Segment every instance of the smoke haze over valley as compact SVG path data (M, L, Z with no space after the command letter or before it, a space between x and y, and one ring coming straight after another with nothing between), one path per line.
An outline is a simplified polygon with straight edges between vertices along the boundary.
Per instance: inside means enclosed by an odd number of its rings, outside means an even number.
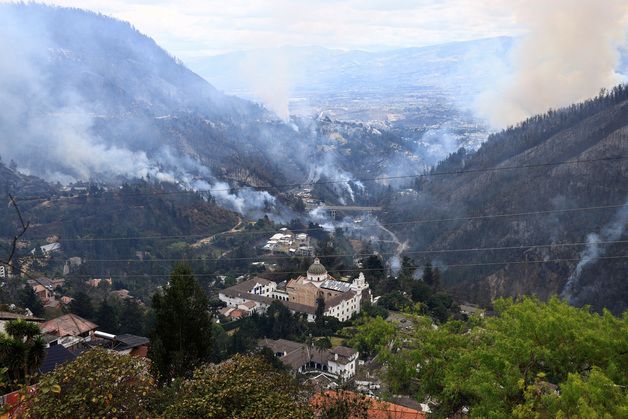
M486 305L497 296L561 294L575 304L625 310L627 298L621 286L626 266L622 259L598 264L602 257L621 255L619 242L626 239L626 209L611 206L626 203L626 110L625 83L628 72L625 3L613 0L601 9L593 1L555 2L546 11L541 3L506 2L519 28L468 37L383 46L291 44L283 33L275 43L240 45L221 55L200 50L178 59L152 39L164 34L141 33L129 22L90 11L34 4L0 4L0 155L5 175L3 191L44 199L62 199L85 185L107 194L138 189L133 193L195 196L207 205L176 199L159 201L154 210L173 224L171 234L203 234L219 243L214 251L220 258L233 252L253 258L260 244L213 237L235 231L250 223L294 224L307 231L321 227L329 235L346 239L341 267L357 266L363 248L381 255L396 276L405 255L448 271L444 285L461 299ZM415 223L419 220L459 220L481 214L551 211L609 205L613 210L579 217L577 225L567 217L485 224L472 222ZM552 167L546 171L502 172L503 167L550 164L572 160L602 159L608 157L618 159L609 163ZM40 217L41 238L64 236L56 218L43 205L29 208ZM421 256L438 249L518 246L522 248L502 253ZM560 261L519 270L520 258ZM191 242L169 243L165 253L195 248ZM147 246L138 244L117 258L133 257ZM290 20L294 10L289 10L277 20ZM151 208L149 202L136 202L134 208ZM580 247L561 248L561 243L581 243ZM164 234L156 220L152 234ZM465 270L455 265L486 264ZM94 248L76 248L76 252L94 253ZM536 244L557 246L540 251ZM606 279L596 281L600 268ZM69 205L64 211L81 211ZM115 274L128 273L117 266Z

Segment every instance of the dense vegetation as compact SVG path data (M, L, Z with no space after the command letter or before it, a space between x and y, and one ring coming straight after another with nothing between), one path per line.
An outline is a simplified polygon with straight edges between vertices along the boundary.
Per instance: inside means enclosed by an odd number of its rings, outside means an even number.
M425 317L415 317L412 333L401 333L380 319L373 319L360 328L353 342L360 347L378 354L387 362L387 381L393 394L411 394L419 400L430 400L435 417L444 417L459 414L468 409L472 417L624 417L628 412L627 374L628 316L617 318L607 311L602 314L591 313L588 308L577 309L555 298L546 303L527 297L519 302L506 299L495 301L496 317L473 317L467 321L451 321L436 329Z

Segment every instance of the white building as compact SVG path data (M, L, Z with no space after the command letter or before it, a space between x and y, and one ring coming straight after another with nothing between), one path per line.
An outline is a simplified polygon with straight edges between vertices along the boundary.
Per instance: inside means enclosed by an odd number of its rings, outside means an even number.
M331 349L320 350L302 343L281 339L276 340L270 339L262 339L258 342L258 346L269 348L285 365L289 367L295 372L304 374L313 373L317 374L321 372L330 377L344 381L350 379L355 375L357 362L359 353L351 348L343 346L338 346Z
M228 306L251 312L264 312L273 301L280 301L294 313L302 313L307 315L307 319L311 322L315 321L316 315L317 301L322 298L325 304L324 315L337 318L341 321L347 321L354 315L359 313L363 299L371 299L369 286L362 273L350 283L336 280L328 274L324 267L317 258L308 270L306 275L290 280L285 286L280 287L274 282L263 278L255 277L220 291L218 298Z

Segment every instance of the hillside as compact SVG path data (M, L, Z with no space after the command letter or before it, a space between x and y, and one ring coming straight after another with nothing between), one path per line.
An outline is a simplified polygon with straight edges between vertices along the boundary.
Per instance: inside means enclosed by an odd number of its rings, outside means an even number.
M552 294L563 294L576 304L591 304L598 308L605 306L619 313L626 309L628 298L624 281L628 263L627 259L601 260L585 265L566 289L566 284L581 257L625 255L625 244L590 245L584 254L585 245L561 246L560 243L586 243L589 238L595 241L626 240L627 209L616 205L628 204L628 160L628 88L622 86L605 95L581 104L532 118L515 127L494 135L475 153L467 154L462 150L440 164L432 173L462 171L467 173L427 176L419 179L412 194L400 194L388 204L387 222L395 223L420 219L462 218L448 221L392 226L402 238L409 240L412 250L428 250L512 247L517 249L420 254L419 259L440 265L488 263L489 265L452 267L446 271L447 286L462 298L471 301L485 303L498 296L538 295L545 298ZM552 213L464 220L464 218L495 214L507 214L556 210ZM619 158L623 159L575 164L545 165L556 162ZM561 211L570 209L610 205L614 208L581 211ZM514 166L534 166L527 168L502 170ZM551 260L546 263L521 263L540 260ZM575 259L571 261L550 262L555 259ZM513 261L517 263L495 264L503 261Z
M0 106L10 110L0 115L3 139L0 143L0 155L6 160L15 159L20 170L62 184L78 180L119 184L129 179L150 178L178 184L187 189L228 189L233 185L271 188L268 194L249 189L215 195L220 205L253 216L260 216L267 201L275 202L276 212L282 211L282 205L273 198L280 192L273 186L302 181L321 168L315 163L325 160L327 177L351 178L355 166L380 175L385 168L373 164L351 151L374 144L382 150L380 136L368 135L369 127L360 128L366 135L353 135L342 144L346 152L325 146L332 140L317 128L318 121L285 122L260 106L235 97L224 95L126 22L82 10L31 4L6 4L0 6L0 35L11 42L3 43L0 53L14 58L12 67L0 66ZM389 147L381 157L395 156L411 163L405 156L410 147Z

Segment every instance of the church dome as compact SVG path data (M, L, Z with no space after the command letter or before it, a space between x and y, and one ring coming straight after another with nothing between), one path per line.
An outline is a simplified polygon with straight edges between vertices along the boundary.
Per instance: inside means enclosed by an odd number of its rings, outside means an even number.
M309 275L318 276L327 274L327 271L325 267L321 264L319 259L317 258L316 257L313 264L308 268L307 273Z

